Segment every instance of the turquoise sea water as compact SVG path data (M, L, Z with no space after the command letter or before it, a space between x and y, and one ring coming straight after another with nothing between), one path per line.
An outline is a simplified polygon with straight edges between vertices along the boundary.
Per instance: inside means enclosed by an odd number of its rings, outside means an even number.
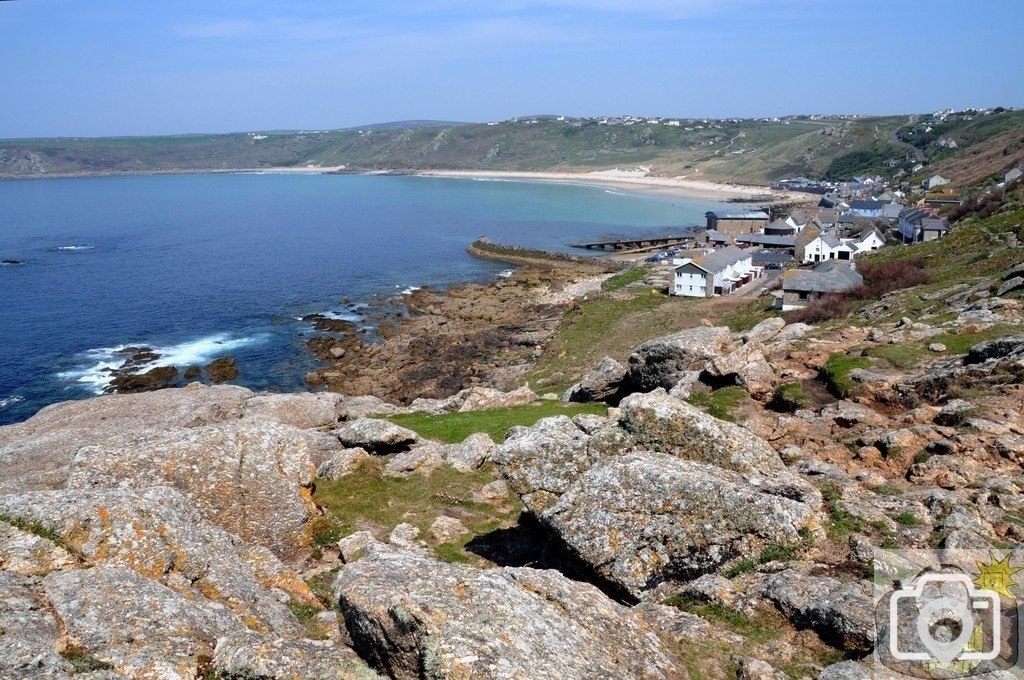
M257 389L302 389L302 376L316 364L304 343L314 331L301 316L325 312L367 324L361 303L417 286L490 279L505 265L471 258L463 249L481 235L500 242L565 251L574 240L663 232L703 221L703 213L718 204L633 195L598 187L530 182L383 176L237 174L148 176L0 181L0 259L24 260L24 264L0 266L0 424L22 420L49 403L101 393L107 379L105 368L119 363L118 347L146 345L159 349L163 362L183 367L231 353L243 371L238 383Z

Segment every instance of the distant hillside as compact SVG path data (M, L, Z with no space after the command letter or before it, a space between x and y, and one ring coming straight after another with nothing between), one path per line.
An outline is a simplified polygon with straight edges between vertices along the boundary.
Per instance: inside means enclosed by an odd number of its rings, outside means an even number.
M994 137L1005 134L1011 146L1024 137L1024 113L1006 112L986 116L983 122L964 121L948 133L963 141L957 148L933 152L938 140L932 136L913 137L919 127L917 116L809 118L797 117L786 120L684 120L677 126L660 122L604 123L594 119L527 118L491 124L463 124L426 121L407 121L334 131L82 139L43 139L0 141L0 177L260 168L282 166L344 166L353 170L459 169L464 170L573 171L642 166L659 175L697 175L717 180L759 183L790 176L835 177L867 172L893 173L895 160L907 169L929 153L936 163L950 161L974 150L983 158Z

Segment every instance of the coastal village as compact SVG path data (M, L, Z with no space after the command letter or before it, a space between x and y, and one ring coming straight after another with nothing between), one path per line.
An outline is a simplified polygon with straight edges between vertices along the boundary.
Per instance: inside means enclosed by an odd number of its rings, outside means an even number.
M225 357L180 375L125 372L103 396L54 404L0 432L0 678L413 680L420 679L864 680L912 675L922 668L890 653L903 627L884 624L895 585L884 556L898 550L952 556L1023 598L1013 577L1024 561L1024 190L1019 159L998 158L998 178L980 185L923 171L916 180L865 173L843 181L792 179L776 184L779 200L763 201L742 193L692 231L596 241L568 254L476 240L466 252L498 262L486 280L394 294L358 320L316 313L300 319L312 331L301 340L318 364L304 376L308 391L284 392L233 385L247 368ZM995 678L1018 662L1009 649L971 668Z
M776 307L786 312L801 308L828 295L844 292L864 283L857 271L856 258L890 245L908 245L943 238L951 229L947 216L951 208L965 203L959 192L948 187L952 180L934 174L913 187L898 176L888 181L879 176L862 175L843 182L816 182L802 177L773 183L772 188L818 196L819 201L798 201L801 206L785 213L774 207L766 209L734 209L706 212L706 226L687 243L644 257L644 263L671 268L670 295L696 297L774 293ZM1015 167L1005 173L997 188L1015 187L1022 177L1022 168ZM647 245L638 240L633 245Z

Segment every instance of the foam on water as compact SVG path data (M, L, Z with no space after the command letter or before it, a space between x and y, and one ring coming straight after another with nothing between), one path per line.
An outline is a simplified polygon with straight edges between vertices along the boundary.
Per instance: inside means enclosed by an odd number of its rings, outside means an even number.
M321 313L322 316L329 319L356 322L360 321L362 317L360 314L349 312L326 311ZM302 320L301 316L299 319Z
M4 398L0 398L0 409L13 405L19 402L23 401L23 398L18 396L12 396Z
M247 337L233 338L227 334L216 334L173 345L150 347L154 354L159 356L155 359L133 368L132 373L144 373L154 368L168 366L178 367L206 363L218 356L265 340L266 336L262 334ZM123 367L131 357L124 352L131 347L149 347L142 344L132 344L106 348L96 348L83 353L83 364L71 370L56 374L59 379L74 383L68 387L80 386L95 394L102 394L112 381L112 372Z
M81 244L77 245L73 245L59 246L53 248L54 251L65 252L74 252L79 251L90 250L96 247L92 245L88 245Z

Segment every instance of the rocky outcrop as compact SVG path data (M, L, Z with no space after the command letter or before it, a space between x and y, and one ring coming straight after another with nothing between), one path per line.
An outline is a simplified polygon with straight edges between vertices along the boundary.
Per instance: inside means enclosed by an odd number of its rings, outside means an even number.
M357 420L347 423L336 431L336 435L343 445L348 448L361 448L375 455L384 455L406 450L419 439L418 435L413 431L385 420L370 418L362 418Z
M317 477L331 481L335 481L354 472L361 464L370 459L370 455L363 448L346 448L335 453L327 460L321 464L317 471Z
M19 679L47 677L67 677L72 670L71 664L60 655L63 637L60 623L49 609L43 592L41 577L20 575L4 570L0 570L0 664L0 677Z
M764 596L774 603L790 619L799 625L811 627L840 648L865 654L873 650L875 639L875 605L868 584L843 582L831 577L820 577L794 570L787 570L769 578L764 588Z
M85 562L123 565L178 592L189 601L207 599L225 608L252 627L285 634L294 633L298 625L288 609L271 594L269 589L282 586L305 589L294 582L261 582L239 547L238 539L206 523L192 507L192 503L179 493L167 487L154 487L139 493L126 490L73 490L38 492L0 496L0 514L56 536L64 547Z
M586 432L565 415L542 419L532 427L514 427L509 430L505 442L494 450L493 457L512 488L520 497L529 510L539 513L553 505L561 494L565 493L582 473L589 469L608 452L604 448L591 446L592 434Z
M697 327L648 341L637 347L629 358L626 380L632 391L646 392L659 387L669 390L676 384L686 371L703 370L707 361L732 351L732 335L727 327Z
M0 428L0 493L21 492L37 489L56 489L65 485L71 461L78 449L84 446L105 443L110 440L131 433L147 434L173 427L194 427L240 418L244 403L254 394L247 389L231 386L205 387L198 385L134 395L109 395L82 401L64 402L47 407L25 422Z
M733 352L712 358L702 374L702 379L710 385L719 386L733 384L741 387L756 399L764 399L773 392L776 377L774 371L764 356L764 348L760 342L752 340Z
M212 667L221 677L254 680L279 680L297 678L304 680L375 680L381 677L364 664L352 649L337 646L329 641L291 640L262 635L249 631L240 631L221 638L217 643L213 655Z
M495 445L489 435L485 433L475 433L470 435L448 452L448 461L451 466L462 472L470 472L478 468L490 459L491 453Z
M607 401L611 403L617 402L618 397L627 373L627 368L611 357L606 357L583 376L580 381L568 389L561 398L568 402L584 402Z
M132 677L195 677L199 675L204 659L211 656L218 636L243 629L244 625L228 610L212 606L209 602L185 599L180 593L120 565L102 565L91 568L53 573L44 580L45 595L66 632L69 643L90 657L111 666Z
M630 436L635 448L670 453L682 458L709 463L724 468L741 472L756 472L765 473L782 470L784 466L777 453L763 440L744 428L712 417L703 411L683 401L669 396L661 391L631 395L621 402L618 423Z
M521 568L482 570L462 565L446 564L399 549L371 542L357 561L343 566L334 584L334 594L356 651L374 667L394 678L594 678L609 677L652 678L682 678L686 671L675 664L658 638L624 607L611 601L593 586L568 580L556 572Z
M338 394L322 392L323 393L298 393L257 395L247 400L243 408L243 418L261 422L272 422L301 429L334 427L339 421L345 398Z
M702 463L681 460L668 454L638 452L608 458L583 474L551 507L542 513L539 520L600 575L635 596L667 579L686 579L710 572L736 560L758 555L767 544L794 545L799 542L799 531L812 523L815 511L810 505L778 495L736 473Z
M206 519L245 540L270 548L282 558L290 559L305 549L308 539L307 520L315 509L310 497L314 474L309 446L300 431L284 426L242 420L189 428L175 428L158 433L112 437L105 442L81 448L73 459L68 484L70 488L91 489L110 486L143 489L156 485L171 486L189 498Z

